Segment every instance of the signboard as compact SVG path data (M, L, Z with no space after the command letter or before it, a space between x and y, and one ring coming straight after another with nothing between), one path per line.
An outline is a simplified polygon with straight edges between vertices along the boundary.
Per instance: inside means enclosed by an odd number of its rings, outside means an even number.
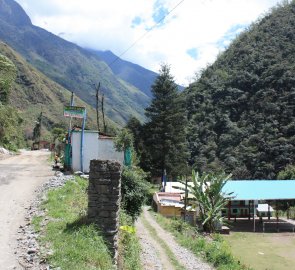
M64 116L66 117L83 118L84 118L85 114L85 107L71 106L65 106L64 109Z

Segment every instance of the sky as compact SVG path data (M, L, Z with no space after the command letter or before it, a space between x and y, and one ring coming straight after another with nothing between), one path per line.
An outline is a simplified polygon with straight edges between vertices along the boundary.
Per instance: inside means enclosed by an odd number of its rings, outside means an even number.
M220 52L225 50L233 39L258 19L264 16L281 1L277 0L16 0L24 9L31 19L33 24L41 27L67 40L75 43L83 47L100 50L110 50L123 59L140 65L157 73L163 63L169 64L176 82L185 86L192 82L198 72L214 61Z

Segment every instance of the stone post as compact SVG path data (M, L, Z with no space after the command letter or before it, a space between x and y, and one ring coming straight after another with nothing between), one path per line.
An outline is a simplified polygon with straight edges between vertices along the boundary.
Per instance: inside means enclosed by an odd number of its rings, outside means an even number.
M119 219L119 210L121 195L121 166L119 162L111 160L91 160L90 165L88 196L88 219L91 223L95 223L101 230L105 239L109 245L109 248L113 256L115 264L117 263L118 251L118 241Z

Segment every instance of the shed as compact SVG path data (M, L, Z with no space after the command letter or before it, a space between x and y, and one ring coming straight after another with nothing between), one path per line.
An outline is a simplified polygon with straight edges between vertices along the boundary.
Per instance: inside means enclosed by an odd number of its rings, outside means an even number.
M88 173L89 171L90 161L94 159L111 160L116 160L123 163L124 157L123 152L117 152L114 146L114 142L112 137L98 135L100 134L96 131L86 130L84 132L83 159L83 172ZM72 171L81 171L81 130L75 130L71 133L72 161Z

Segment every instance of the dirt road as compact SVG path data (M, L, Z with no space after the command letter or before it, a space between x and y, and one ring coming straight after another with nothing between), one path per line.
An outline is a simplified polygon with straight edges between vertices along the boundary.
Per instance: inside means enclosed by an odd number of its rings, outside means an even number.
M25 151L18 155L0 161L0 270L17 269L21 269L14 254L14 249L16 245L17 232L20 225L24 225L24 217L26 212L25 208L29 206L34 194L35 189L55 174L47 161L50 154L49 152L41 151Z
M152 216L151 212L145 207L141 216L136 224L137 232L140 242L142 250L141 259L144 270L172 270L176 269L191 270L213 270L214 268L206 263L189 251L176 243L173 236L162 228L155 220ZM143 220L145 220L155 231L159 238L158 240L167 244L167 246L174 255L180 266L176 267L169 258L167 251L161 245L153 236L144 223Z

